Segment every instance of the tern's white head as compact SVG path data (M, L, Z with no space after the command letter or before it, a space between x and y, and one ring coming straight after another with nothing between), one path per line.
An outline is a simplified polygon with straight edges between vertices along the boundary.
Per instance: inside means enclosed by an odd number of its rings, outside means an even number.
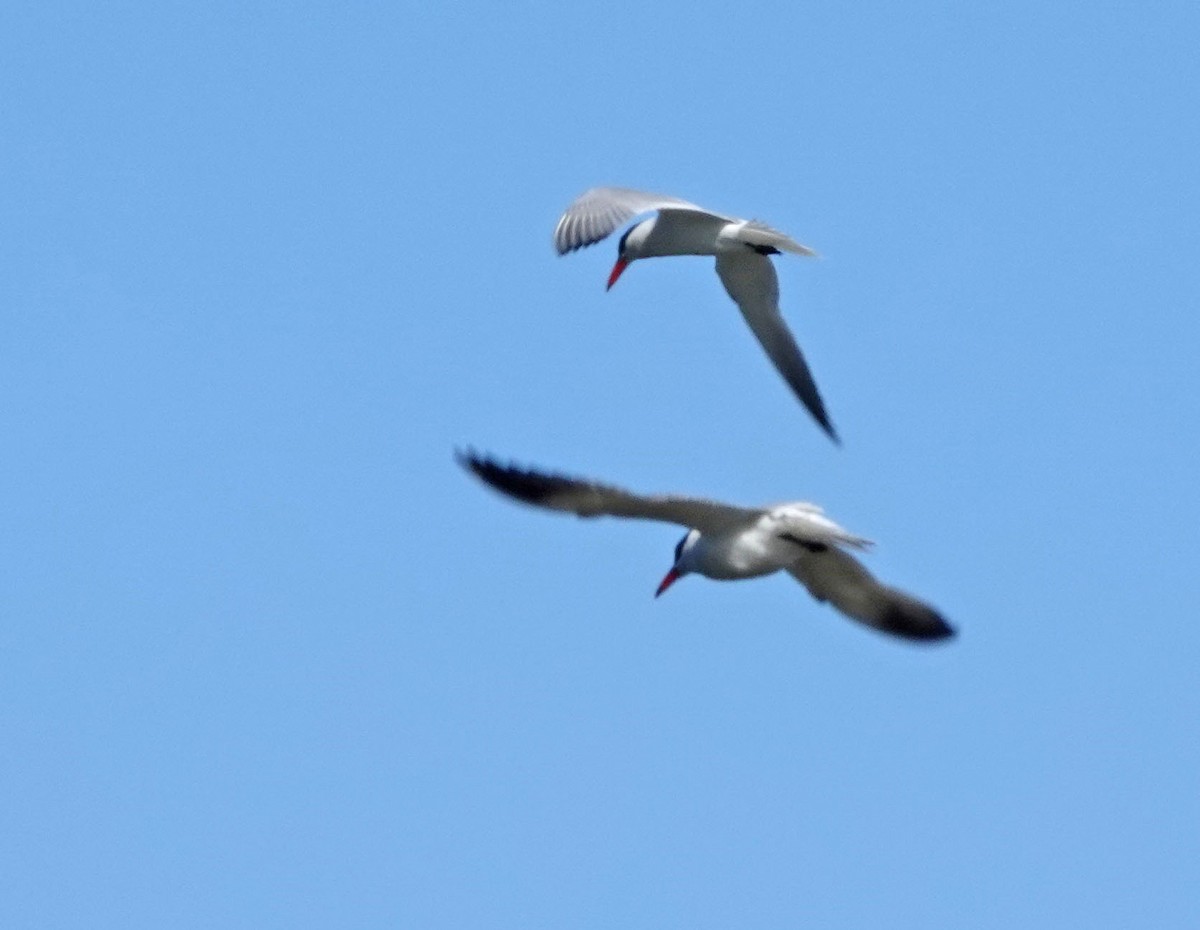
M631 262L644 255L644 245L654 227L657 217L650 217L627 230L621 237L618 244L618 258L610 274L606 289L611 289L626 268Z
M701 535L700 530L692 529L675 545L675 560L673 566L664 577L656 592L655 597L661 596L675 581L694 570L692 564Z

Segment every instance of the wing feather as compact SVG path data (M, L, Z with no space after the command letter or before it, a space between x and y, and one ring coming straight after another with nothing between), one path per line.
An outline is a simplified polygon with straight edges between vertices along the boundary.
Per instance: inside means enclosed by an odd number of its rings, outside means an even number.
M802 550L789 571L818 601L827 602L848 617L882 632L914 640L939 640L954 636L954 630L934 608L901 590L881 584L855 557L841 549L832 546L821 550Z
M744 223L737 235L742 241L754 245L771 247L798 255L813 256L817 254L814 250L800 243L783 233L757 220L751 220Z
M773 363L795 394L834 442L840 442L804 356L779 311L779 283L773 264L768 257L747 249L743 252L721 252L716 259L716 270L728 294L737 304L750 328Z
M599 242L611 234L620 226L637 215L663 209L691 210L706 213L710 212L694 204L678 198L620 187L598 187L586 191L569 206L558 221L554 234L554 244L558 254L564 254Z
M777 505L767 511L767 517L771 522L774 534L805 544L828 545L840 545L858 549L868 549L874 544L871 540L848 531L825 514L820 506L806 502L794 502Z
M618 487L587 480L500 464L493 459L469 451L456 455L459 463L497 491L531 505L572 513L582 517L611 516L659 521L697 529L704 533L721 533L756 520L764 513L761 509L743 508L703 499L672 495L640 495Z

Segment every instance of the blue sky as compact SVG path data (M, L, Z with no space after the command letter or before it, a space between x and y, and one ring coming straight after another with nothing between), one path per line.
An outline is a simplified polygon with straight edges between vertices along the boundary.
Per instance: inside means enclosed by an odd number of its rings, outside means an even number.
M1200 67L1196 5L700 4L656 4L17 4L0 13L0 223L6 259L0 281L0 735L0 923L7 927L489 927L1186 928L1200 923L1200 719L1197 536ZM946 648L916 649L848 624L785 577L729 585L688 578L655 602L678 530L547 515L500 500L454 466L452 450L464 446L647 490L691 492L746 503L812 498L848 528L878 540L871 569L934 602L962 631ZM556 259L549 238L561 208L597 183L645 187L772 223L821 252L819 261L779 257L784 312L802 341L845 447L829 444L776 379L703 258L639 263L606 295L615 242Z

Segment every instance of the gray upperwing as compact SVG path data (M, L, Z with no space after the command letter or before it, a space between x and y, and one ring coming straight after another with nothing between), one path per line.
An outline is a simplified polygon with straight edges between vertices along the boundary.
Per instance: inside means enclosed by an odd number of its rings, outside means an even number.
M716 270L728 294L737 304L750 328L775 366L798 398L835 443L840 440L831 422L806 360L779 311L779 285L774 266L768 257L747 248L745 253L723 252L716 258Z
M554 234L554 243L557 253L564 254L597 243L611 234L621 225L637 215L668 208L706 212L700 207L678 198L625 188L611 187L600 187L587 190L570 204L558 221Z
M954 630L934 608L904 592L882 584L852 555L833 545L819 550L801 549L789 571L819 601L828 602L846 616L882 632L912 640L933 641L954 636Z
M672 495L639 495L621 488L592 481L500 464L495 460L469 452L456 454L459 463L494 489L524 503L586 517L611 516L659 521L697 529L704 533L715 533L755 521L763 512L759 509L743 508L703 499Z

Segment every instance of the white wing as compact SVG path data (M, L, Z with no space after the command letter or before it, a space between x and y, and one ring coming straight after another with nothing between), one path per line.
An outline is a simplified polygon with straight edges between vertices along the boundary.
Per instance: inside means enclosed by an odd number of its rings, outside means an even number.
M813 256L817 254L814 250L794 240L785 234L759 221L752 220L744 222L734 236L741 241L754 246L771 248L806 256Z
M779 372L811 414L835 442L840 442L801 350L790 332L779 311L779 290L778 279L772 263L768 257L748 248L743 252L721 252L716 259L716 270L728 294L738 305L748 325Z
M672 209L697 212L732 222L732 218L720 216L682 199L624 188L602 187L588 190L573 202L558 221L554 234L554 245L560 255L601 241L634 216L651 211Z
M702 499L679 496L645 496L596 482L502 465L491 459L469 452L457 454L458 462L496 490L525 503L586 517L612 516L660 521L697 529L704 533L718 534L751 524L764 513L761 509L743 508Z
M817 547L802 550L797 560L789 569L790 573L805 586L813 597L822 602L828 602L848 617L883 632L913 640L940 640L954 635L954 630L934 608L902 591L879 583L856 558L835 546Z
M808 548L811 544L822 545L843 545L858 549L866 549L873 545L873 541L850 532L827 516L819 506L806 502L783 503L768 509L765 516L772 534L792 541Z

